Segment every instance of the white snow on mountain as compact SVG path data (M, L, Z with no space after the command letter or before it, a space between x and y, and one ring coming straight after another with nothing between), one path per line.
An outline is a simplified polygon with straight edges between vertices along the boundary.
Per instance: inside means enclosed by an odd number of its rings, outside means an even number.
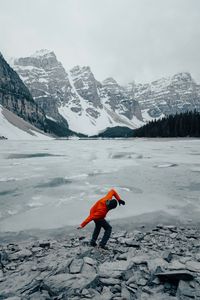
M115 112L111 110L109 104L102 104L103 101L101 101L99 106L95 107L91 102L87 101L82 97L80 95L74 85L74 78L69 74L69 81L73 91L75 95L74 99L66 104L61 105L58 109L59 113L68 121L69 127L71 130L91 136L100 133L108 127L121 126L126 126L132 128L138 127L140 121L136 118L131 121L124 116L120 115ZM79 112L73 111L75 106L81 108ZM78 80L77 76L75 80Z
M151 120L158 119L170 114L173 114L195 109L200 110L200 85L196 84L189 72L178 73L173 76L159 79L150 83L142 84L131 83L125 87L119 85L116 80L110 77L101 82L96 80L89 66L76 66L67 73L62 64L58 61L54 52L45 49L35 52L32 56L21 58L15 60L13 66L29 89L34 99L49 117L54 119L59 123L65 123L73 131L89 135L95 135L109 127L120 126L125 126L133 129L140 127Z
M134 97L139 103L141 108L144 121L145 121L149 118L147 114L153 119L158 118L162 118L162 116L172 114L179 113L196 109L196 110L200 111L200 85L195 82L192 77L190 73L186 72L182 72L169 77L159 79L150 83L142 84L133 84L131 91L130 91L130 87L131 86L127 87Z
M35 127L30 124L11 112L4 108L0 105L0 136L2 136L8 139L17 140L48 140L53 139L49 136L44 134Z
M28 57L15 59L13 66L29 89L34 99L45 112L47 116L57 121L62 123L64 118L68 124L70 130L88 135L95 135L109 127L120 126L126 126L130 128L136 128L143 125L142 119L138 119L134 112L135 106L130 109L130 105L127 106L126 94L122 90L115 81L116 89L107 90L110 80L107 81L107 86L103 85L96 80L89 67L85 66L82 67L78 66L75 67L67 73L52 51L45 50L41 50Z

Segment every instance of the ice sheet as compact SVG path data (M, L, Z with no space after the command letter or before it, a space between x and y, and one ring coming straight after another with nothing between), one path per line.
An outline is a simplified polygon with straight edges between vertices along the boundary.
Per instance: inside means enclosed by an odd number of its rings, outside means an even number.
M22 230L36 228L57 228L62 226L79 224L87 216L90 207L95 201L104 196L110 188L115 188L126 202L126 206L117 208L108 214L108 219L122 218L141 214L161 210L175 214L183 214L184 207L195 207L195 213L199 212L200 206L199 192L200 172L200 163L199 154L200 140L190 139L124 139L119 140L66 140L34 141L0 141L0 231Z

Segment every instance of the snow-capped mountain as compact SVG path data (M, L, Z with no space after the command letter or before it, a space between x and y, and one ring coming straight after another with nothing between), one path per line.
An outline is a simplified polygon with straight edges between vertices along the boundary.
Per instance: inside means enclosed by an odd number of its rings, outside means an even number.
M89 67L84 67L76 66L67 73L52 51L45 50L41 50L29 57L14 59L13 66L33 95L34 99L45 112L48 117L55 120L60 123L64 123L68 124L70 129L77 132L89 135L95 135L109 127L120 126L126 126L132 128L137 128L143 124L140 110L138 102L131 98L132 96L123 88L116 83L117 89L114 91L110 86L109 79L102 83L97 81Z
M144 123L156 118L160 118L166 115L173 114L195 109L200 110L200 85L196 84L189 73L179 73L171 77L164 78L145 84L139 84L131 83L125 87L121 86L112 78L108 78L101 82L97 81L89 66L76 66L67 72L59 61L53 51L41 50L28 57L20 58L14 60L13 66L33 95L34 99L45 112L49 119L54 120L63 126L77 132L89 135L95 135L103 131L107 128L118 126L124 127L128 127L133 129L142 126Z
M128 85L127 89L135 100L139 102L141 108L144 121L149 119L149 117L154 119L162 116L172 114L179 113L196 109L196 110L200 111L200 85L196 84L189 72L184 73L178 73L173 76L159 79L148 84L137 84L137 85L133 83Z
M109 77L102 82L102 88L100 89L100 93L101 97L104 101L104 105L109 105L112 110L117 111L119 115L127 117L130 120L134 123L134 127L138 127L141 123L143 120L140 107L138 101L134 100L134 99L130 92L129 94L126 89L119 85L113 78ZM139 120L140 122L137 121Z
M58 112L57 106L60 102L67 98L71 95L71 88L69 82L68 77L62 65L58 62L54 53L46 50L41 50L29 57L21 58L13 61L13 66L23 81L29 89L34 99L38 103L39 107L43 109L48 117L61 123L67 127L67 122L61 116Z

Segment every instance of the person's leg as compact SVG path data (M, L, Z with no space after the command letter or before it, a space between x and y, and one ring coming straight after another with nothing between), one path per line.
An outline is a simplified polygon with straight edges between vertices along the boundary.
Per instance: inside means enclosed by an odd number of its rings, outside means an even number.
M95 222L95 226L92 237L90 244L92 246L96 246L96 241L99 235L102 225L101 226L101 221L93 221Z
M112 231L112 228L110 224L104 219L103 221L102 219L102 223L101 225L104 229L105 231L101 241L100 244L101 248L102 246L104 247L109 239Z

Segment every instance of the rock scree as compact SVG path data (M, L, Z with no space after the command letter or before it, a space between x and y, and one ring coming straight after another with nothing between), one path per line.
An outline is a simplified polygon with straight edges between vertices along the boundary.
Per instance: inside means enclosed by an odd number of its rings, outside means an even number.
M135 230L128 232L122 230L113 233L108 243L109 251L90 247L88 233L78 237L74 234L66 234L65 238L42 240L30 239L16 243L1 243L0 248L0 299L21 300L25 299L36 300L58 299L77 300L81 299L112 300L130 300L134 299L149 300L200 300L200 245L199 241L200 235L200 230L193 226L189 227L159 225L148 231L141 225L141 231Z

